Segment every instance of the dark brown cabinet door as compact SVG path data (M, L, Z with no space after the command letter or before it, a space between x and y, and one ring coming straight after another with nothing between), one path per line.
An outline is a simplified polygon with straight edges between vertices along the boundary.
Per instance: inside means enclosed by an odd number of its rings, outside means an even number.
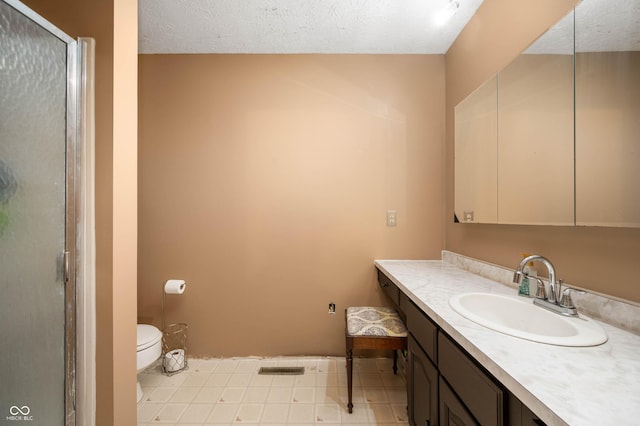
M508 396L508 418L507 425L512 426L546 426L544 422L543 422L531 411L514 395L509 393Z
M476 420L484 426L505 426L504 416L505 412L505 393L490 376L482 371L465 352L443 333L438 333L438 366L441 375L455 392L457 396Z
M545 423L540 420L534 413L530 411L527 407L523 406L522 415L522 425L525 426L545 426Z
M436 368L422 349L411 335L409 335L408 342L408 398L409 420L411 425L418 426L436 426L438 415L438 372Z
M450 388L444 380L441 377L439 381L440 393L440 410L439 415L440 419L439 426L479 426L479 424L471 415Z

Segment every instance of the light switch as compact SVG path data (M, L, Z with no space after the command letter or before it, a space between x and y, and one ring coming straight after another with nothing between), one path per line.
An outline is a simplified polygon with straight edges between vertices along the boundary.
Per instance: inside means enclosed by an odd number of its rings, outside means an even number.
M396 210L387 210L386 215L386 222L388 227L395 227L397 224L397 214Z

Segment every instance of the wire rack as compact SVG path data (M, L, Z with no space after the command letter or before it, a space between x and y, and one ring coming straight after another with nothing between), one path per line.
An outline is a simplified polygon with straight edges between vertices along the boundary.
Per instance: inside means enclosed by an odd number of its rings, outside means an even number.
M180 372L188 368L187 349L187 333L188 325L184 323L175 323L165 326L166 322L165 303L166 305L166 294L163 285L162 294L162 327L163 331L162 342L162 370L165 375L170 376Z
M176 323L166 326L163 332L162 351L162 369L165 374L170 376L186 369L188 365L186 345L188 324L182 323Z

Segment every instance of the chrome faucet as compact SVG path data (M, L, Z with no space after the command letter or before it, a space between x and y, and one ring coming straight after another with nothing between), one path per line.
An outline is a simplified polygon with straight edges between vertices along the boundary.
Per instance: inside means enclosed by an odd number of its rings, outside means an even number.
M524 258L520 263L514 274L513 282L519 284L524 274L523 272L524 268L529 262L538 261L546 266L548 270L550 289L548 298L549 302L554 303L559 300L560 292L561 282L556 286L556 273L553 264L545 257L538 255L531 255Z
M577 316L577 310L573 304L570 294L571 289L584 293L583 291L577 290L567 286L563 290L562 285L562 279L556 280L556 273L553 264L545 257L538 255L531 255L522 259L514 274L513 282L519 284L524 274L524 267L530 262L537 261L545 265L548 269L549 287L548 297L545 297L544 284L540 279L536 278L538 282L538 290L533 303L559 314L570 316Z

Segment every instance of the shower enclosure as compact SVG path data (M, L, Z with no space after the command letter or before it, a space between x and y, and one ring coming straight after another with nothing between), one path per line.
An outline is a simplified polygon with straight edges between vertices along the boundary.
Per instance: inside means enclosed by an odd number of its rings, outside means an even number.
M16 0L0 0L0 346L0 425L15 425L27 420L30 424L75 425L76 419L77 286L84 284L75 277L79 267L77 246L86 236L78 229L79 201L84 198L80 190L84 178L79 168L84 162L78 136L82 103L78 101L78 94L84 80L79 78L78 48L82 43L72 39Z

